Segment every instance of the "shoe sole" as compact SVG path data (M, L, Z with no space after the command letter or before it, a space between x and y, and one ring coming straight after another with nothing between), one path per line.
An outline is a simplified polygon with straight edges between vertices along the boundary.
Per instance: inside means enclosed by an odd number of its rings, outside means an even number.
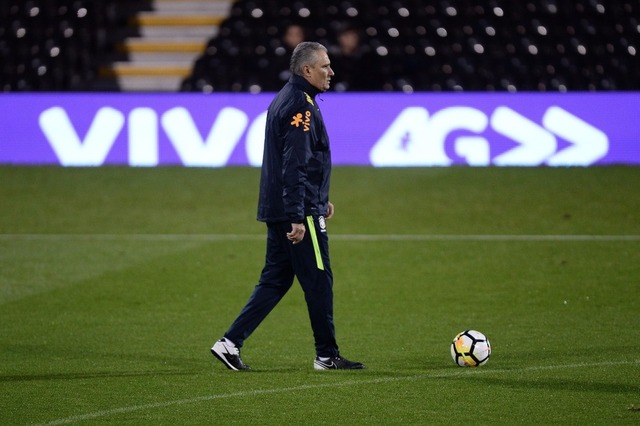
M320 371L331 370L360 370L365 368L364 365L358 367L348 368L340 368L338 367L334 364L333 363L329 366L323 363L317 362L319 361L314 361L314 370Z
M322 364L320 364L316 362L314 362L314 370L321 371L328 370L332 368L328 368Z

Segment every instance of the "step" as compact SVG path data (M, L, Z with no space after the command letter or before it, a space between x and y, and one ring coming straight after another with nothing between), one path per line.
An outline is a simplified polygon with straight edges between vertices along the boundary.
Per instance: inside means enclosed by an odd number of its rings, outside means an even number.
M131 25L140 27L143 26L219 26L225 20L225 16L219 15L211 15L183 14L185 15L177 14L157 14L153 12L144 12L132 17L129 21Z
M216 26L184 26L180 25L168 26L150 26L146 25L139 28L141 38L179 38L177 37L185 38L204 39L208 40L218 35L219 28Z
M173 38L169 39L153 39L151 42L143 39L128 39L123 43L118 46L118 50L122 53L131 53L142 52L146 53L159 52L190 53L196 55L202 53L206 47L207 43L207 40L176 39Z
M184 78L190 75L191 67L177 64L170 62L165 63L159 62L151 64L135 64L128 62L116 62L110 67L100 69L100 75L107 77L117 77L121 76L144 77L148 76L167 77L177 77Z
M165 63L177 63L186 64L184 63L192 64L193 62L198 56L191 52L129 52L128 57L130 63L142 64Z
M206 13L211 13L223 15L228 15L233 2L229 0L154 0L153 9L159 13L172 13L176 14L183 13L183 11L196 11Z
M179 91L183 78L176 76L120 76L118 79L118 85L121 91L130 92L146 91L153 92L175 92Z

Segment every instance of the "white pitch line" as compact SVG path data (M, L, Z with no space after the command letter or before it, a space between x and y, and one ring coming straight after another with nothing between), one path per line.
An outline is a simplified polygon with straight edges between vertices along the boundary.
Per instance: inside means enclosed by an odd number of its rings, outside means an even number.
M368 234L343 234L341 235L331 235L332 239L355 241L640 241L640 235L537 235L510 235L506 234L502 235L482 234L463 234L459 235L453 234Z
M265 235L251 234L0 234L0 241L160 241L222 241L241 241L264 240Z
M640 235L599 235L543 234L538 235L532 234L511 235L507 234L371 234L331 234L330 239L340 241L359 241L364 242L387 241L509 241L519 242L551 241L570 242L574 241L583 242L601 242L640 241ZM265 234L0 234L0 241L160 241L206 241L260 241L265 238Z
M372 379L356 380L350 380L339 383L330 383L258 390L254 390L220 394L207 395L198 397L117 408L72 416L51 421L39 426L49 426L66 425L94 419L139 411L156 409L228 398L239 398L280 393L294 392L314 389L385 383L426 379L449 378L472 374L493 373L523 373L540 371L578 368L601 367L624 365L640 365L640 360L626 361L589 363L571 364L547 366L537 366L519 369L500 369L496 370L484 368L453 370L448 372L398 377L384 377ZM325 373L318 374L332 374L331 372ZM243 375L252 373L239 373Z

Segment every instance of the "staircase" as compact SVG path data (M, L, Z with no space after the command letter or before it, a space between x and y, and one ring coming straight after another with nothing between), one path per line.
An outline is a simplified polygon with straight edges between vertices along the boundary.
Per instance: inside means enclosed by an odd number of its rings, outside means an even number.
M174 92L179 90L182 80L190 74L195 60L204 50L208 41L217 34L218 27L229 14L233 0L153 0L153 11L139 12L130 24L139 28L140 37L129 37L119 46L119 50L128 56L128 62L114 62L109 69L103 70L103 75L116 79L122 91Z

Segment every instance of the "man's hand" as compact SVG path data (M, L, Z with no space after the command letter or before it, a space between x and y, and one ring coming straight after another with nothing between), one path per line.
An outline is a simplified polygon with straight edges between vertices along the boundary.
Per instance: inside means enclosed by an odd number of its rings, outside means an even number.
M328 202L327 212L326 215L326 219L330 219L333 217L335 209L333 204L330 202Z
M292 223L292 231L286 234L288 239L294 243L292 244L297 244L301 242L303 240L306 230L305 226L303 223L297 224L299 223Z

